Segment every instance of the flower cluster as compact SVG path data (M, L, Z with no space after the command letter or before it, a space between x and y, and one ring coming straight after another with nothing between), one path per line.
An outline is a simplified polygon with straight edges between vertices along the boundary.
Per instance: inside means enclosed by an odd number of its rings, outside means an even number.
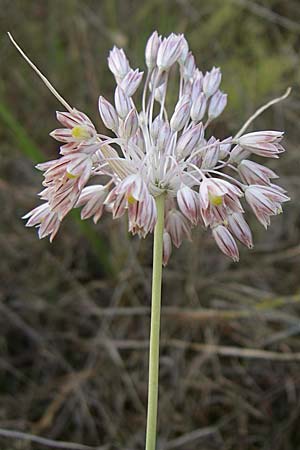
M191 229L198 224L210 230L221 251L237 262L239 255L236 239L249 248L253 247L251 231L244 217L244 210L241 202L244 198L262 225L267 228L270 223L270 217L282 212L281 204L289 199L284 190L271 181L278 176L270 169L251 160L251 156L278 158L283 149L281 145L282 132L272 131L259 131L227 138L222 140L208 134L209 126L223 111L227 102L227 95L220 90L221 72L219 68L214 68L204 74L196 67L195 60L183 35L172 34L164 39L154 32L146 43L145 58L147 70L141 98L141 112L136 108L134 96L141 84L144 74L137 69L132 69L123 50L114 47L108 58L108 65L116 80L116 86L113 103L100 96L98 105L101 118L105 126L111 132L109 136L98 133L90 119L83 113L71 108L66 112L57 112L57 118L63 127L52 132L51 136L62 143L59 158L36 166L44 173L43 191L39 194L44 203L23 217L28 219L27 226L38 226L40 239L50 234L51 242L58 231L61 221L72 208L82 207L81 214L82 219L92 218L96 224L105 209L116 219L128 213L129 231L142 237L153 231L156 221L155 196L165 194L164 265L168 261L173 245L179 248L184 238L191 239ZM168 83L177 67L179 74L178 96L174 109L170 111L169 100L175 96L168 95ZM103 184L87 185L88 181L97 175Z

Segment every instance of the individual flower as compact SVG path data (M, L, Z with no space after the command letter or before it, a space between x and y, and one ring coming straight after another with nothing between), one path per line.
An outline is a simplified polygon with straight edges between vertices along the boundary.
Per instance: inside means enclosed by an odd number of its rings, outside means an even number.
M254 132L243 135L236 140L239 146L246 150L259 156L267 157L278 158L280 153L282 153L284 150L280 143L283 136L283 132L273 131L261 131L257 132Z
M213 67L213 68L210 72L206 72L206 73L203 79L203 91L205 94L207 98L212 96L218 89L220 85L222 76L221 73L220 68Z
M255 185L249 185L245 190L245 198L257 218L262 225L267 228L270 223L270 217L282 213L282 203L290 200L288 196L287 197L278 186L273 185L269 186Z
M239 260L239 253L238 248L234 239L232 235L228 229L223 225L218 225L212 229L212 234L218 246L223 253L231 258L233 261L238 262Z
M108 190L106 186L100 185L92 185L87 187L83 188L77 202L76 201L75 207L83 207L81 210L81 219L85 220L92 217L95 224L98 222L102 215L104 207L104 202L108 194Z

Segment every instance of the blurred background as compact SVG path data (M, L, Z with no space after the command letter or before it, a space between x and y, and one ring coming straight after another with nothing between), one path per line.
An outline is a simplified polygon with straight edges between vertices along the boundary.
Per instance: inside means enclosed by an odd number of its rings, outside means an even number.
M112 222L107 214L96 227L90 222L79 222L77 213L66 218L54 243L38 240L34 229L26 229L20 217L39 203L36 194L40 189L41 176L33 164L57 157L58 144L47 134L58 126L54 114L61 106L11 45L5 32L10 30L21 46L70 103L88 114L100 131L102 126L97 110L97 100L100 93L109 99L113 96L114 80L107 68L107 54L113 45L124 47L134 67L144 68L144 49L147 38L155 28L161 33L184 32L201 70L220 65L223 73L222 89L229 94L229 104L214 130L221 137L233 134L258 107L293 86L291 97L261 115L254 123L254 128L286 130L284 145L288 150L279 161L266 162L280 174L280 184L288 189L292 199L281 216L276 217L267 232L251 217L256 247L251 251L241 249L241 263L233 264L221 254L207 233L195 229L192 243L186 242L173 254L164 274L158 446L159 450L248 450L292 450L300 448L300 310L299 136L300 96L299 86L300 0L121 0L56 0L46 1L0 0L0 252L0 432L0 450L41 450L45 445L21 439L14 433L8 438L3 436L3 430L16 430L58 441L72 442L88 446L69 446L75 449L143 449L146 416L150 288L151 280L152 239L142 240L128 236L126 220Z

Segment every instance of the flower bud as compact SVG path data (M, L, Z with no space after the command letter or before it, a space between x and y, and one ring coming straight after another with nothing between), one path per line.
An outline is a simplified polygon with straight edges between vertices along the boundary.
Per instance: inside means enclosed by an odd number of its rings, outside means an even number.
M145 58L146 64L149 70L151 70L156 66L156 62L158 50L161 42L161 38L158 35L157 31L154 31L148 40L146 45L145 54Z
M250 249L253 248L253 243L251 230L250 230L249 226L245 220L242 213L233 213L228 216L227 220L228 222L228 226L230 230L239 241L245 245Z
M159 102L159 103L163 103L162 102L166 93L167 85L167 83L164 83L159 86L159 87L155 89L155 100Z
M222 93L221 91L217 91L211 98L208 110L208 115L209 119L214 119L218 117L223 111L225 109L227 102L227 94Z
M130 70L123 79L121 83L121 87L124 91L127 96L130 97L136 92L137 88L138 88L143 76L143 72L139 72L138 68L135 70Z
M202 169L213 169L216 165L219 159L219 152L220 150L219 141L217 140L212 136L207 142L207 146L209 146L208 148L204 150L204 154L201 166Z
M165 151L168 146L170 140L171 134L170 126L165 122L159 130L157 140L156 146L159 151Z
M157 68L155 68L152 72L150 79L149 85L149 89L152 93L153 89L153 88L157 88L162 84L166 82L167 76L166 72L162 72Z
M109 68L114 75L118 83L122 81L122 80L126 75L130 69L129 63L127 59L123 49L118 49L118 48L114 46L112 50L110 51L108 59L108 64Z
M199 197L196 192L189 187L185 185L177 191L177 200L179 208L186 218L190 220L193 225L197 225L200 215L200 204Z
M178 102L176 106L170 122L171 129L176 132L180 131L185 125L187 122L189 118L191 105L190 100L187 96L182 96L180 100Z
M183 133L178 140L176 148L176 152L178 157L184 157L184 158L190 154L193 150L202 140L204 136L204 131L203 124L201 123L199 124L194 126L190 129Z
M231 234L226 227L222 225L218 225L212 229L212 234L218 246L223 253L231 258L234 262L238 262L239 260L239 253L237 245L234 239Z
M136 134L131 137L130 142L131 143L135 146L142 152L144 153L145 151L145 141L143 135L143 134L140 128L138 128Z
M238 163L245 159L247 159L251 153L250 151L246 150L240 146L238 145L237 145L231 150L230 154L229 163Z
M172 33L169 37L163 39L163 40L159 47L157 57L157 65L160 70L165 71L167 70L177 61L181 54L182 50L182 37L176 35Z
M185 35L181 35L181 50L179 58L178 56L178 61L181 65L185 64L187 56L188 56L189 49L187 41L184 36Z
M155 144L156 142L159 132L162 127L164 123L163 119L159 116L157 116L152 123L150 133Z
M102 119L103 122L107 128L112 130L115 132L117 132L119 124L119 120L115 109L114 108L104 97L100 96L99 99L98 104L100 115Z
M191 111L191 119L195 122L197 122L201 121L204 116L206 109L207 106L207 102L206 97L204 93L200 93L198 97L192 102Z
M163 236L163 265L164 267L167 265L172 252L172 243L170 235L167 231L164 231Z
M201 94L202 92L202 78L199 76L197 76L194 80L192 86L192 92L191 94L192 102L196 101Z
M241 177L246 183L250 184L254 184L269 185L270 183L270 179L277 178L279 177L270 169L264 166L253 161L248 160L244 159L246 160L241 161L238 166L238 170Z
M116 88L115 93L114 100L115 98L115 106L118 114L121 119L124 120L132 108L132 103L131 105L130 99L125 93L123 89L118 85Z
M221 80L221 72L219 68L217 68L213 67L213 68L210 72L206 72L206 73L203 79L203 90L208 99L210 97L218 90Z
M230 152L231 146L232 137L228 137L230 138L226 138L221 144L220 142L220 150L219 159L222 160L228 157Z
M129 113L126 118L124 124L124 136L127 140L128 139L133 136L137 132L138 126L138 119L137 114L135 108L133 108Z
M175 209L171 209L166 215L165 224L166 231L170 234L172 241L176 248L179 248L184 238L191 240L191 224L181 212Z
M186 81L191 80L192 80L196 66L195 63L195 59L192 53L193 52L189 52L184 63L183 68L183 77Z

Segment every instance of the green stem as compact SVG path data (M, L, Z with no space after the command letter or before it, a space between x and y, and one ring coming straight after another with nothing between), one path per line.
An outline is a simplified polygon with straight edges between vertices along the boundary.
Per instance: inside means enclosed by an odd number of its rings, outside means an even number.
M160 317L161 305L162 266L163 248L164 214L164 206L165 198L164 194L156 198L157 216L157 221L154 232L153 257L152 293L151 316L150 342L149 361L148 403L147 425L146 436L146 450L155 450L156 446L157 413L158 395L159 356Z

